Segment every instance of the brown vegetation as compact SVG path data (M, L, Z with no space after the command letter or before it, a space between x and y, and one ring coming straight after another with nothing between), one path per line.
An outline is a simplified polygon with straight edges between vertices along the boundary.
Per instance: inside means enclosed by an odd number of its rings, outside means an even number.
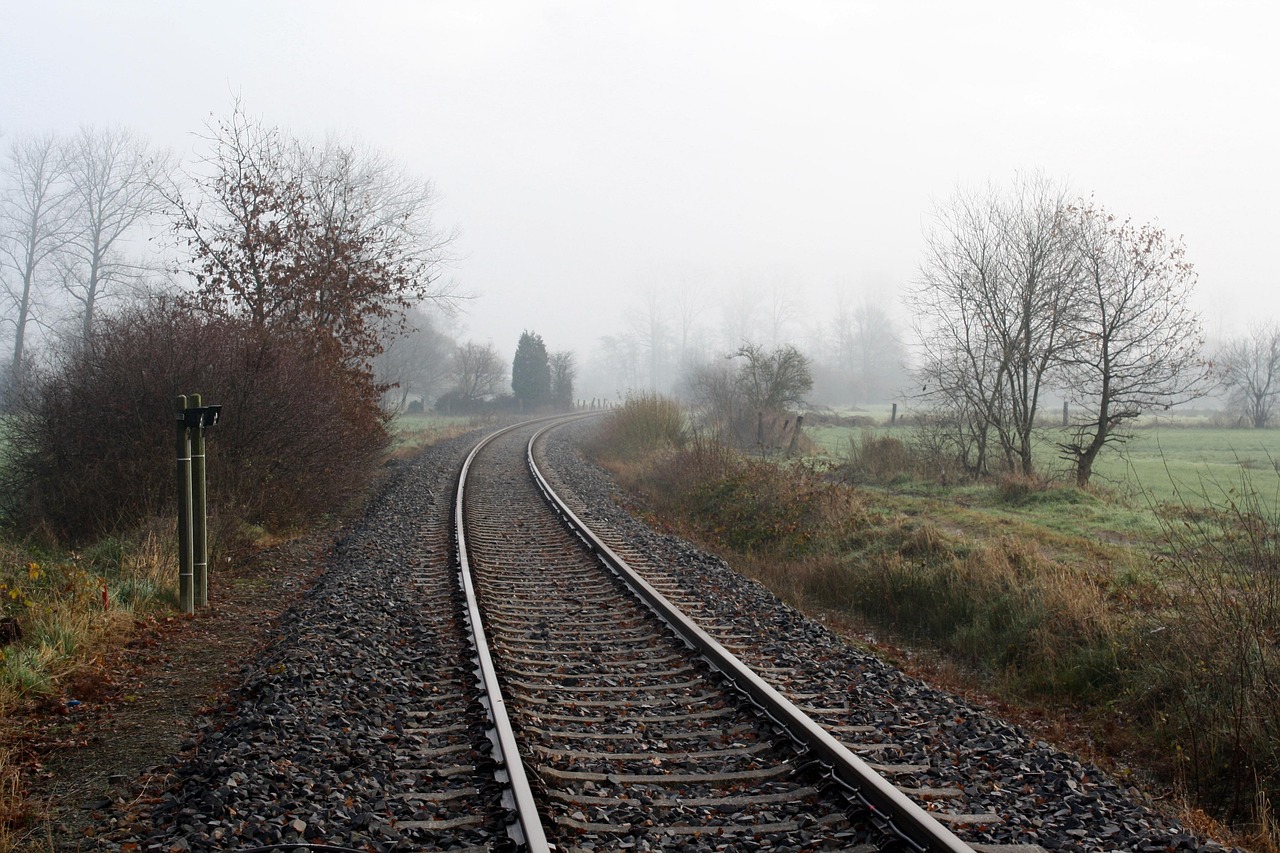
M318 353L289 335L256 328L242 321L200 317L169 301L162 300L104 320L86 343L69 353L57 370L32 385L7 423L8 456L3 472L6 515L22 530L43 530L56 541L74 545L131 530L151 516L171 516L175 395L196 391L224 407L222 421L210 431L207 447L210 484L223 524L244 522L278 529L296 525L360 492L388 439L375 390L365 374L342 366L335 354Z

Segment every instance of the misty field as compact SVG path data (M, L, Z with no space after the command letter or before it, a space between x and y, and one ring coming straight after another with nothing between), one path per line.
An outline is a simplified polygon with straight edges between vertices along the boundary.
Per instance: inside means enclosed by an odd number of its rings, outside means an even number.
M1135 502L1221 504L1246 485L1272 511L1280 509L1280 430L1235 429L1203 426L1166 425L1134 428L1130 441L1104 450L1094 467L1093 485ZM870 413L879 426L805 426L805 432L824 455L838 460L848 455L851 441L858 442L865 435L892 436L910 444L913 426L887 427L888 413ZM1044 431L1037 454L1039 468L1051 479L1070 482L1068 463L1057 455L1055 430Z

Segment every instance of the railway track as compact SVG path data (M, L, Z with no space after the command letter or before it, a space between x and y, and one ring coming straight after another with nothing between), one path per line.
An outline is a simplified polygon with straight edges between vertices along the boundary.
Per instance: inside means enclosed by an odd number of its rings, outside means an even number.
M838 740L857 731L828 732L740 664L723 646L684 619L658 591L639 578L565 506L556 504L552 488L537 470L531 449L536 427L524 426L494 436L468 459L456 511L460 557L474 595L473 623L481 623L492 652L480 652L490 695L500 728L509 719L513 733L498 735L520 807L518 838L532 850L646 846L666 849L819 850L873 845L881 849L964 851L970 849L856 757Z
M277 627L277 636L227 701L227 713L205 719L154 805L136 817L126 810L93 849L112 851L208 851L316 849L373 851L806 850L939 850L990 853L1044 853L1040 848L1193 852L1214 848L1138 806L1094 769L854 649L709 556L649 529L612 506L604 480L581 464L555 431L529 448L538 425L520 425L474 450L475 437L446 442L400 468L361 523L335 548L326 570ZM697 619L693 628L667 609L670 601Z

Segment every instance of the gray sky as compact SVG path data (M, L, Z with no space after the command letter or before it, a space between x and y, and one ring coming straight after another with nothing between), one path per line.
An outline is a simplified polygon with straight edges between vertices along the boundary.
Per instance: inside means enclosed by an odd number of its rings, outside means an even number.
M522 328L540 331L551 349L591 347L596 322L620 328L646 292L688 289L796 289L818 319L829 315L837 297L891 299L915 275L931 206L962 184L1008 181L1016 170L1041 170L1121 213L1183 235L1200 275L1200 299L1210 334L1235 332L1252 319L1280 316L1274 249L1280 230L1280 52L1275 46L1280 7L1270 2L615 2L408 2L105 0L5 0L0 19L0 129L5 135L121 123L187 157L204 122L241 96L249 112L303 135L351 132L437 184L440 223L462 229L453 278L480 297L469 306L467 333L511 353Z

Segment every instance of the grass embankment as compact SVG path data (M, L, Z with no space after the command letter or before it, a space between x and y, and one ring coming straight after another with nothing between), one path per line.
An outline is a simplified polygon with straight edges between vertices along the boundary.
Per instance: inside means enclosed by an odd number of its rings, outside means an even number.
M1102 750L1142 761L1150 772L1197 805L1247 831L1256 850L1276 850L1275 813L1280 766L1280 534L1264 503L1240 490L1217 509L1198 502L1160 506L1125 501L1107 491L1090 492L1015 479L957 486L915 480L913 449L898 439L867 435L840 461L784 463L749 458L713 442L687 438L671 426L670 403L639 397L619 411L597 451L599 457L654 513L720 552L790 602L810 612L832 612L893 636L900 643L931 648L972 676L975 688L1015 704L1045 708L1086 721ZM850 480L896 484L895 489L850 485Z
M0 543L0 720L6 719L21 706L59 696L65 686L103 654L121 645L129 636L137 613L177 606L176 544L168 523L157 522L129 539L108 539L79 553L55 554L48 549ZM0 852L13 849L19 832L39 815L26 800L16 755L0 741Z

